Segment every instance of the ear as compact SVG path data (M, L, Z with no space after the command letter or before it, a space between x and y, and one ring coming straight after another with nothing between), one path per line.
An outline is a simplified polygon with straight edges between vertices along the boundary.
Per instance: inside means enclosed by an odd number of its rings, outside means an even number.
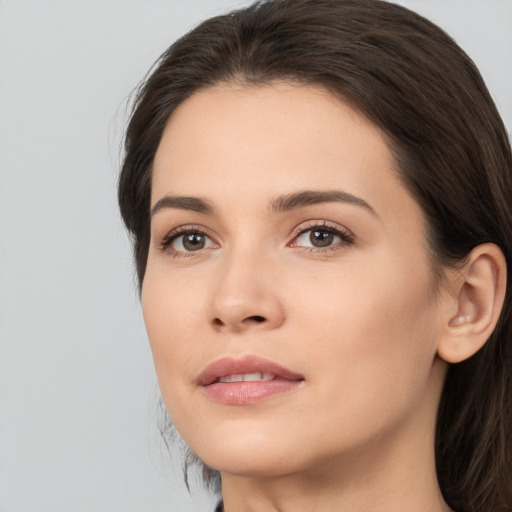
M500 315L504 300L506 288L506 263L502 251L494 244L481 244L472 250L462 268L458 268L449 279L452 297L455 301L455 305L443 321L443 332L439 340L437 353L442 359L450 363L458 363L474 355L486 342L494 330Z

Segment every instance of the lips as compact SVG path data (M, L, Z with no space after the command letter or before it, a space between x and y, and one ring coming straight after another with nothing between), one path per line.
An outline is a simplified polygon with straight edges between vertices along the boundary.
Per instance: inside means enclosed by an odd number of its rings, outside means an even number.
M297 373L291 371L272 361L262 358L254 356L248 356L238 359L227 357L219 359L208 365L198 378L199 385L203 386L207 386L222 378L235 375L260 374L270 374L276 378L294 381L304 380L303 376Z
M240 359L228 357L222 358L208 365L198 377L198 384L203 388L206 395L215 402L233 405L244 405L258 402L272 395L291 391L299 386L304 380L303 376L267 359L254 356L247 356Z

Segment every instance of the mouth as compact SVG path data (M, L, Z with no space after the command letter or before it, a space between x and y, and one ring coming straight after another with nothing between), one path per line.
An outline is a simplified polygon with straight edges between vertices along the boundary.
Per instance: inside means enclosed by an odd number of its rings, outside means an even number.
M204 391L207 397L216 402L232 405L245 405L255 403L273 395L289 392L297 388L305 380L303 376L267 359L254 356L247 356L240 359L228 357L219 359L208 365L198 377L198 384Z
M218 382L226 383L235 382L249 382L266 381L275 380L276 376L271 373L266 373L254 372L256 373L237 374L224 376L219 378Z

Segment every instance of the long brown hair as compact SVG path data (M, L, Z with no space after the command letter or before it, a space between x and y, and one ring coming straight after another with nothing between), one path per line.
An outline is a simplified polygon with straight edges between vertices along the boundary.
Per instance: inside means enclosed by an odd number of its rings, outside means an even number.
M175 108L198 90L223 83L264 84L277 79L322 86L380 127L387 137L396 160L398 174L423 209L429 229L429 243L435 261L440 265L451 265L463 259L475 246L489 241L498 245L505 255L508 268L512 269L512 154L506 130L487 89L473 62L447 34L430 22L405 8L379 0L266 0L230 14L209 19L169 47L138 91L125 140L125 155L119 182L119 201L123 219L133 239L136 268L140 285L144 278L149 242L151 173L153 160L164 128ZM503 512L512 510L512 287L509 281L503 309L497 328L482 350L466 361L449 367L439 408L435 446L438 477L445 499L452 508L469 512Z

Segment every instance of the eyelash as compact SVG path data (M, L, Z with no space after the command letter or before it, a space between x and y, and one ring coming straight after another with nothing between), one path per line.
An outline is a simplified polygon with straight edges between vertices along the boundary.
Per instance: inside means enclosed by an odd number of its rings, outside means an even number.
M348 230L330 225L326 222L311 221L306 226L302 226L294 232L292 242L287 245L308 253L324 253L328 251L334 251L338 250L342 247L352 245L355 240L354 235ZM181 226L173 230L163 237L158 246L161 251L170 253L174 257L187 257L194 256L195 252L200 252L205 249L200 249L196 251L184 251L172 249L171 244L179 238L187 235L194 234L206 237L210 240L213 240L201 226ZM295 241L305 234L316 230L320 232L331 234L339 238L340 242L323 247L311 247L292 245Z

